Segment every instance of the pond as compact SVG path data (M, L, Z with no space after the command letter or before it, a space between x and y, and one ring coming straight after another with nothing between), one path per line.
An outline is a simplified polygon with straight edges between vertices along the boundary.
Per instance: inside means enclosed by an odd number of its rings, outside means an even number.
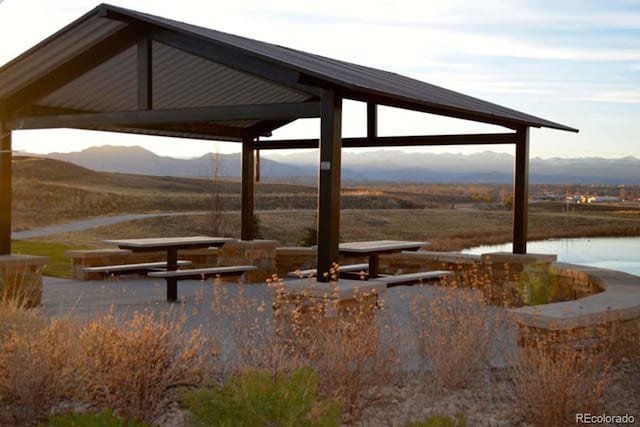
M529 253L539 253L556 254L559 261L621 271L640 276L640 237L623 237L619 238L582 238L556 239L528 242L527 249ZM489 252L504 251L512 251L512 243L498 245L482 246L466 249L461 252L465 253L480 254Z

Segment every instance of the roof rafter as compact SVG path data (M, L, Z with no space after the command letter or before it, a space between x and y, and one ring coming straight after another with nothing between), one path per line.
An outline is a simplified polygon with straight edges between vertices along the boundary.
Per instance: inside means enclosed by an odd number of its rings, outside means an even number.
M490 133L488 134L463 134L441 135L403 136L377 137L353 138L342 138L342 148L384 147L457 145L483 145L506 144L513 144L517 142L516 133ZM296 149L319 148L319 139L293 139L291 140L261 140L253 143L252 148L264 150L275 149Z
M320 117L320 103L316 102L295 103L236 105L208 107L118 112L80 114L49 116L20 117L6 121L7 128L16 130L24 129L68 128L112 126L137 126L179 124L205 122L247 120L273 120Z
M253 135L245 128L211 123L186 123L182 124L161 125L149 126L141 126L121 127L115 128L106 126L100 127L81 128L86 130L112 131L121 132L123 128L128 132L135 132L145 134L153 134L159 136L172 136L172 134L188 135L194 139L222 140L239 142L244 138L249 138Z

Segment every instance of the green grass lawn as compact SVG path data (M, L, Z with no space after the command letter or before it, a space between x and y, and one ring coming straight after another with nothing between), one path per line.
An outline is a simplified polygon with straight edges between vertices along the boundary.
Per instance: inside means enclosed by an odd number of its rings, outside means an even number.
M62 243L26 240L14 241L12 243L12 253L18 254L33 255L48 256L50 260L43 273L44 275L65 278L71 278L71 263L69 258L64 255L65 251L79 249L87 249L84 246L70 245Z

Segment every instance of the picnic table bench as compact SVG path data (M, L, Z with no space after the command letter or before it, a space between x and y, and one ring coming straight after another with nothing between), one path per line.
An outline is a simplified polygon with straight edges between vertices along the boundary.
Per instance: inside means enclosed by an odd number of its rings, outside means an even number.
M239 265L237 266L217 267L193 269L187 269L168 271L161 271L149 272L146 276L157 278L170 278L176 280L200 280L213 277L235 275L239 275L249 271L256 270L257 266L247 265Z
M452 274L452 272L443 270L438 270L434 271L430 271L386 276L380 276L375 279L376 281L384 283L389 287L404 285L411 285L425 281L434 280L438 280Z
M369 264L367 263L361 263L359 264L343 265L339 265L338 272L341 277L345 275L351 276L355 274L358 275L362 272L368 274ZM304 270L299 270L288 273L288 277L297 278L315 277L317 274L317 269L308 269Z
M172 302L177 301L177 281L190 278L211 277L217 275L227 274L224 269L220 272L213 272L213 269L178 270L177 261L178 251L182 249L197 249L211 247L220 247L233 239L221 237L199 236L186 236L184 237L151 238L135 239L109 240L104 242L117 245L120 249L128 249L134 252L150 252L164 250L167 254L167 271L159 271L148 273L149 277L161 277L166 280L167 288L167 301ZM171 275L157 276L149 276L152 274L159 274L162 273L172 273ZM228 274L240 274L245 271L236 271L238 272ZM238 266L242 268L248 266Z
M379 256L383 254L388 254L400 252L404 250L408 250L415 251L422 247L427 246L428 242L408 241L382 240L370 241L357 242L341 243L338 249L340 254L347 256L363 256L368 257L368 268L369 278L377 278L379 275Z
M167 262L161 262L155 262L117 265L95 266L84 267L82 270L87 273L104 273L105 275L120 274L145 274L150 271L167 270ZM177 260L177 267L187 267L192 265L192 261L181 260Z
M417 284L426 281L439 279L452 274L450 271L439 270L404 274L392 275L379 274L379 255L408 251L415 251L429 244L428 242L412 241L379 240L375 241L353 242L340 244L338 249L340 254L347 256L363 256L368 257L368 263L339 266L338 271L340 278L365 279L383 283L388 287ZM288 273L288 277L313 277L317 275L317 269L309 269ZM363 276L361 272L367 272Z

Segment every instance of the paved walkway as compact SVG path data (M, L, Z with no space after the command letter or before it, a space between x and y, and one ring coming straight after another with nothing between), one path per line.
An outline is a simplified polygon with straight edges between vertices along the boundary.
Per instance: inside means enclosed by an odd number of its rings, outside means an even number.
M205 215L208 211L192 211L190 212L173 212L119 215L95 217L87 220L83 220L50 226L21 231L12 232L12 239L17 240L39 237L69 232L82 231L125 222L144 219L163 217L176 216ZM302 209L296 209L280 210L276 209L274 210L257 210L256 213L279 212L294 212L307 211ZM240 214L239 210L224 211L225 214Z
M181 281L178 286L179 302L170 304L166 300L165 282L145 278L97 281L75 281L45 277L43 289L43 305L45 315L52 317L72 315L83 321L87 321L111 311L117 316L127 316L150 309L155 315L170 314L184 317L188 329L202 327L204 331L215 331L224 342L223 346L229 358L236 344L231 334L235 326L233 315L217 315L210 309L217 296L223 298L226 306L232 307L242 298L251 303L243 305L247 315L269 328L273 317L271 309L274 294L265 284L249 284L223 283L217 286L217 294L213 291L215 286L212 281ZM384 323L391 322L391 333L400 333L401 338L386 338L403 341L398 345L405 368L412 370L417 369L418 363L416 349L406 343L415 342L411 337L413 333L410 326L411 301L418 297L433 297L439 289L435 286L391 287L384 295L385 310L379 313L378 319L382 331ZM496 342L493 366L505 366L505 353L516 347L514 331L501 326ZM503 310L492 307L489 317L493 318ZM258 310L259 304L267 309Z
M159 313L180 312L189 313L188 326L194 327L203 323L193 314L197 311L207 311L213 300L213 290L214 286L212 281L180 281L178 287L179 302L172 303L166 302L166 285L164 280L142 278L138 279L117 279L81 281L45 277L43 281L43 303L45 314L52 317L72 315L82 320L90 320L111 310L117 315L129 315L146 310L152 310ZM231 283L221 283L218 288L232 301L241 291L247 299L254 301L272 301L272 293L265 284L242 285Z
M132 214L98 217L86 220L78 221L50 226L15 232L12 233L12 239L18 240L23 239L46 236L55 234L86 230L114 224L136 220L170 216L180 216L204 214L207 212L201 211L193 212L173 212L159 213L137 214Z

